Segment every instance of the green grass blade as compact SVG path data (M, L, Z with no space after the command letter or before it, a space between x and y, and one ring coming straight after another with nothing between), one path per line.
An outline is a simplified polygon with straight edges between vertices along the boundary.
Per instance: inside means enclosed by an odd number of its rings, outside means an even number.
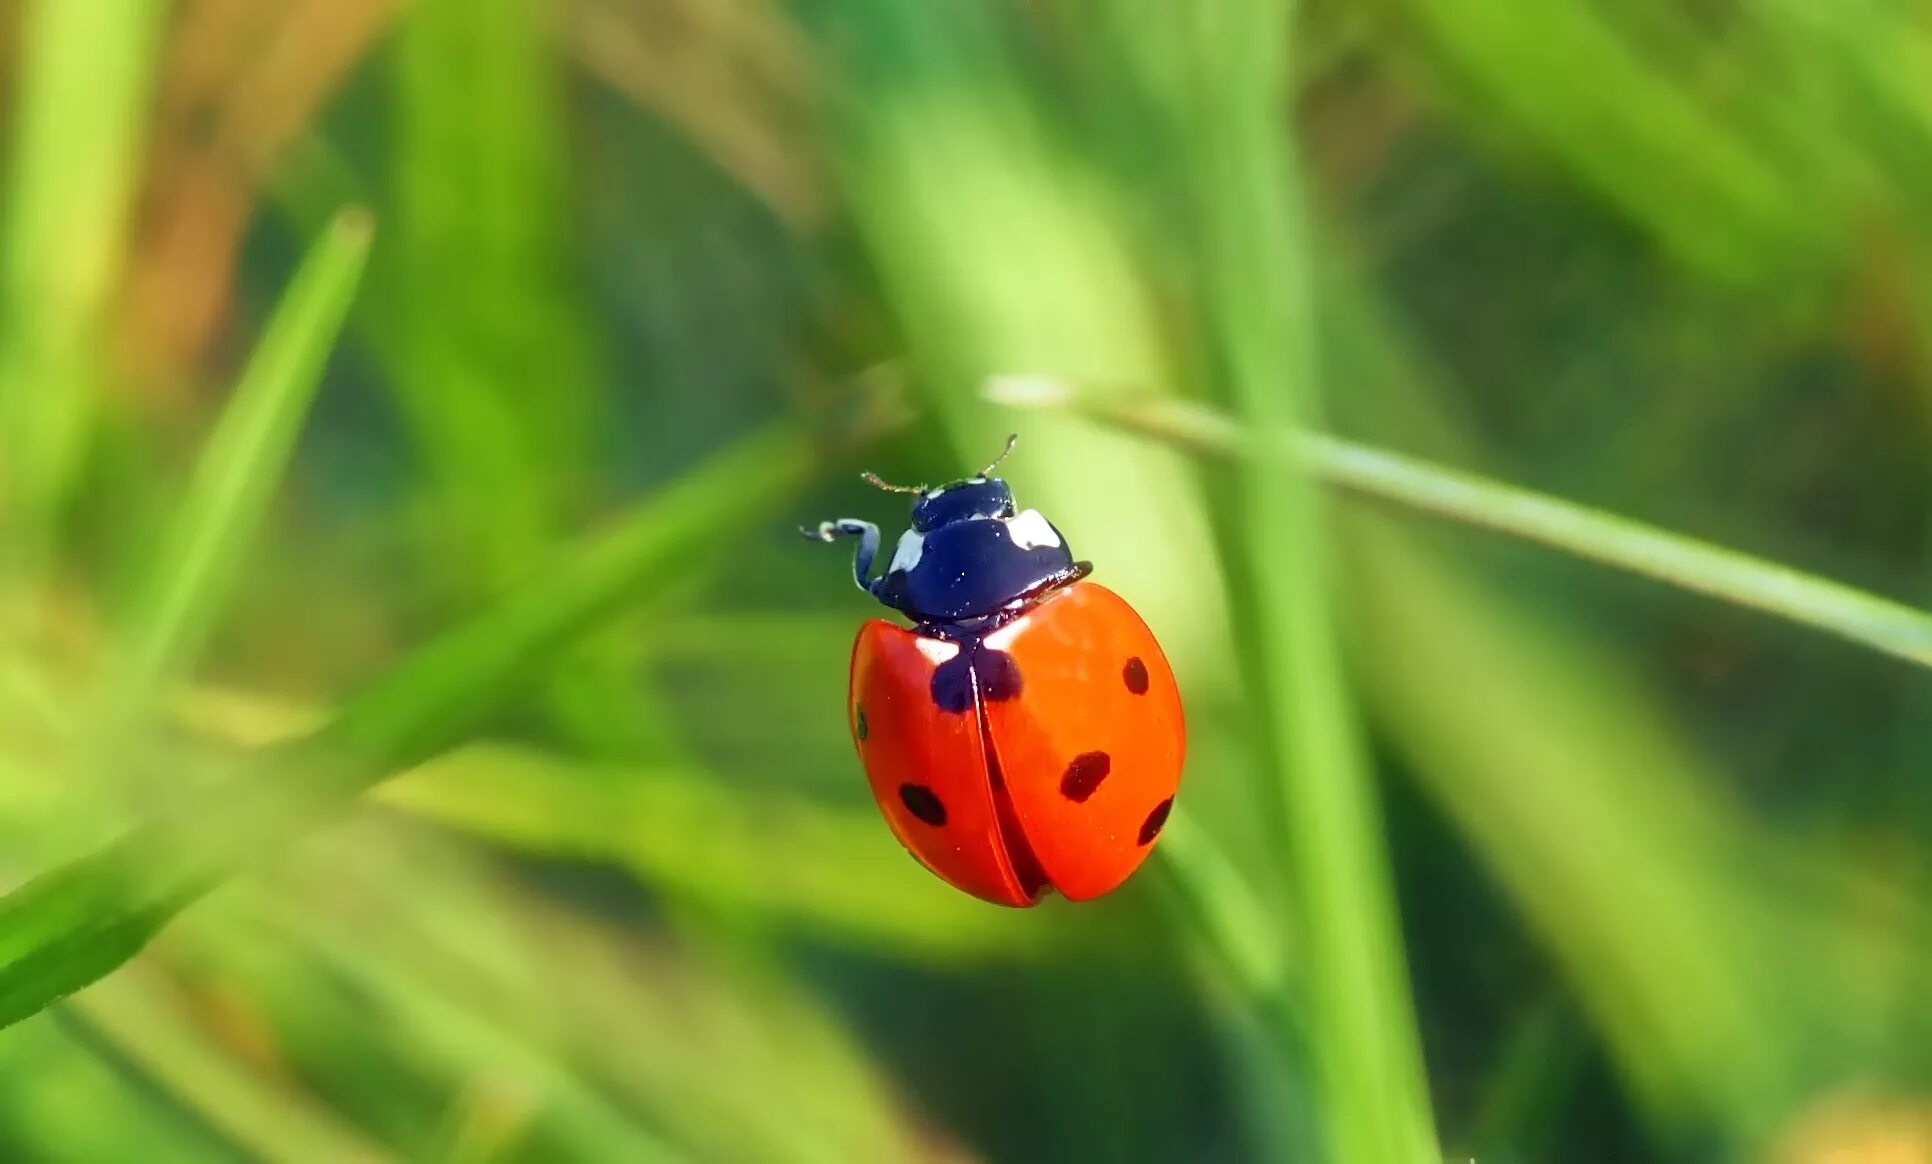
M1523 926L1562 971L1558 992L1594 1030L1577 1033L1586 1059L1607 1051L1630 1094L1660 1128L1695 1122L1746 1156L1775 1110L1815 1083L1816 1047L1868 1026L1884 991L1836 978L1822 964L1863 943L1847 929L1819 937L1821 919L1846 916L1774 874L1810 847L1758 797L1734 798L1729 781L1737 759L1685 727L1688 706L1679 690L1645 682L1623 625L1603 625L1601 600L1581 603L1559 580L1555 604L1524 600L1525 576L1457 532L1387 505L1350 505L1343 528L1349 563L1352 656L1388 743L1406 758L1406 773L1507 897ZM1446 404L1453 391L1397 323L1345 287L1336 298L1338 354L1346 352L1355 423L1444 463L1465 464L1481 443ZM1457 1148L1481 1156L1477 1119ZM1913 927L1893 919L1885 939L1906 942ZM1519 1141L1513 1147L1528 1160L1556 1155ZM1855 653L1840 661L1853 673L1865 668ZM1543 1056L1544 1076L1557 1073L1558 1061ZM1776 650L1829 648L1793 641ZM1783 627L1756 628L1776 640Z
M1848 948L1845 937L1817 940L1813 926L1793 925L1809 907L1795 891L1774 889L1763 837L1719 790L1721 781L1680 738L1672 709L1657 708L1582 636L1567 633L1383 514L1363 514L1347 524L1361 613L1357 629L1362 680L1409 769L1563 970L1563 988L1589 1017L1638 1100L1662 1121L1681 1122L1692 1112L1741 1145L1761 1134L1764 1118L1802 1093L1822 1011L1842 1022L1864 1004L1868 988L1822 985L1823 950Z
M380 779L420 762L479 728L517 690L540 677L561 650L626 606L648 599L678 582L726 531L745 527L802 478L812 460L810 443L790 429L774 428L739 440L626 516L604 535L571 549L483 614L415 654L348 702L330 723L305 740L272 751L245 776L186 799L173 814L145 825L93 855L69 863L0 899L0 1026L20 1020L106 974L137 951L176 911L250 861L267 857Z
M685 1160L639 1112L586 1071L579 1055L560 1053L571 1041L556 1019L563 1001L597 998L591 990L559 992L530 963L532 950L555 950L555 942L526 926L515 895L449 860L430 837L418 837L416 853L402 856L362 829L317 844L344 871L306 873L303 860L268 885L236 885L218 919L215 907L182 933L200 957L247 967L252 949L265 945L285 951L287 964L242 971L255 979L255 992L287 1021L352 1024L365 1039L371 1010L395 1032L392 1052L429 1077L466 1085L471 1095L452 1094L451 1103L467 1107L479 1098L474 1088L498 1085L498 1128L512 1143L533 1132L549 1143L556 1159ZM396 908L393 886L404 879L421 892L422 908ZM430 1160L417 1115L406 1158ZM321 1075L324 1088L346 1067L338 1061ZM510 1159L534 1158L512 1151Z
M1229 582L1256 684L1260 742L1279 784L1265 797L1275 809L1291 888L1300 907L1301 970L1318 1085L1320 1124L1332 1160L1392 1164L1440 1159L1376 792L1343 670L1331 608L1328 533L1320 495L1298 467L1253 459L1239 465L1239 500L1222 525L1237 551ZM1290 0L1225 0L1197 26L1201 91L1194 185L1203 239L1202 262L1215 339L1229 394L1246 425L1267 428L1293 423L1314 409L1319 375L1306 246L1291 156L1283 149L1288 33L1296 8Z
M1394 18L1413 41L1438 93L1465 119L1480 119L1480 134L1499 141L1521 141L1654 236L1682 267L1724 280L1761 279L1789 267L1793 259L1828 245L1834 217L1817 209L1830 187L1750 135L1740 120L1713 114L1697 84L1645 56L1610 13L1625 10L1582 3L1544 4L1528 10L1507 0L1403 0Z
M350 1160L376 1164L393 1158L301 1088L279 1085L210 1031L206 1022L164 976L143 959L108 987L76 1001L71 1017L109 1045L138 1070L150 1076L157 1090L177 1100L253 1158L297 1164L314 1164Z
M459 559L428 577L449 582L460 599L488 593L559 536L581 492L583 466L593 462L603 400L583 294L587 273L575 267L562 78L554 40L547 33L550 6L538 0L475 4L464 0L422 0L400 18L390 52L395 96L388 204L380 264L394 322L375 347L396 405L429 477L425 517L442 530L437 553ZM492 93L487 131L477 121L474 94Z
M549 662L553 653L614 613L676 583L730 530L741 528L803 478L811 462L811 447L797 432L781 426L743 439L714 455L697 470L659 492L646 507L567 559L567 566L541 574L498 605L487 616L430 646L353 700L323 737L353 755L370 757L389 769L423 760L458 740L515 687Z
M232 585L288 462L365 266L373 228L368 215L353 209L338 216L311 249L278 306L202 454L174 522L153 559L148 581L137 599L125 631L125 653L106 717L112 729L149 706L159 686L191 664Z
M94 403L101 324L115 288L138 171L152 73L166 4L161 0L40 0L21 11L19 105L0 242L0 469L5 473L9 524L31 552L55 519L77 469Z
M1270 916L1238 870L1188 812L1177 807L1153 859L1174 902L1172 916L1185 920L1197 935L1195 944L1211 958L1211 971L1253 1003L1259 1012L1289 1024L1292 1002L1288 994L1291 960Z
M1245 431L1229 417L1202 406L1152 399L1136 402L1077 401L1061 389L1031 379L996 383L993 391L1006 403L1074 407L1096 419L1216 455L1237 455L1299 466L1333 486L1545 546L1735 605L1758 610L1922 666L1932 666L1932 614L1831 580L1585 506L1417 459L1316 433L1279 426L1256 435Z
M452 751L382 786L380 800L503 846L556 858L596 861L630 870L656 892L732 914L767 918L772 926L955 966L1038 953L1034 932L1014 931L1001 916L927 878L905 877L907 859L870 804L839 809L797 796L737 788L705 771L594 769L529 749L477 744ZM769 875L774 866L792 871L780 879Z
M0 1095L0 1159L165 1160L178 1164L233 1164L235 1149L197 1119L150 1089L129 1086L126 1071L115 1053L103 1053L103 1040L82 1024L48 1021L21 1026L0 1043L0 1075L7 1083Z
M1645 1100L1680 1118L1687 1100L1745 1141L1796 1076L1798 1015L1766 987L1761 942L1733 877L1751 850L1738 826L1705 791L1707 777L1625 686L1592 675L1588 652L1498 602L1479 602L1480 589L1448 564L1410 544L1385 519L1348 525L1363 559L1364 675L1441 808L1460 827L1567 970L1567 978ZM1331 485L1549 545L1741 605L1752 606L1915 662L1926 663L1932 618L1881 598L1575 505L1429 464L1297 430L1250 433L1215 411L1154 401L1119 403L1074 404L1083 414L1217 457L1271 460L1301 467ZM1493 706L1514 707L1526 728L1501 733L1473 727ZM1465 672L1474 660L1486 676L1479 692L1444 685L1437 676ZM1000 395L1044 404L1056 392L1014 381ZM1791 955L1772 976L1816 974L1817 963ZM1592 844L1575 846L1576 822L1587 822ZM1646 951L1640 960L1619 957L1633 947Z

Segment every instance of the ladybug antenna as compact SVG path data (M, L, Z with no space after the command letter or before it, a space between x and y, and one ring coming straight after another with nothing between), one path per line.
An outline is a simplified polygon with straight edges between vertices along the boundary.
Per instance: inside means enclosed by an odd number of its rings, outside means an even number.
M979 476L984 477L990 476L993 470L1013 451L1018 439L1018 434L1014 433L1009 435L1002 451L997 457L980 472Z
M896 485L884 481L874 473L868 471L861 474L862 479L874 487L887 492L909 494L922 494L926 492L925 485L913 486Z

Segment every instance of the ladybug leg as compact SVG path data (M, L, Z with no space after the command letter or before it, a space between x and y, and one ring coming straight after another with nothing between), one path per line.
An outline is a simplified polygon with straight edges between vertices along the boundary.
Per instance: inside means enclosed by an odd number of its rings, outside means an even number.
M807 528L800 530L808 539L828 543L834 542L839 536L858 537L859 541L854 560L855 580L860 589L876 596L875 584L868 580L880 541L880 529L873 523L852 519L840 519L821 523L816 529Z

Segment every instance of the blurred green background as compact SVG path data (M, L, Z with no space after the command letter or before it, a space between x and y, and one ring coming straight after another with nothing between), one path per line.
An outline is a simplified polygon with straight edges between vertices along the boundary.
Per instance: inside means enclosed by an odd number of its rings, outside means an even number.
M1911 663L1438 519L1324 494L1284 463L1123 433L1067 407L1017 413L980 394L990 375L1048 374L1099 396L1190 400L1255 431L1300 423L1491 475L1920 604L1932 604L1932 7L1901 0L271 0L24 0L0 6L0 872L0 1067L0 1159L29 1161L1326 1160L1932 1162L1932 685ZM1142 875L1106 901L1006 912L921 873L879 821L843 727L847 651L871 604L850 586L846 554L801 542L795 526L838 514L896 524L904 507L855 475L934 481L972 470L1020 430L1008 477L1157 629L1182 681L1192 732L1181 814Z

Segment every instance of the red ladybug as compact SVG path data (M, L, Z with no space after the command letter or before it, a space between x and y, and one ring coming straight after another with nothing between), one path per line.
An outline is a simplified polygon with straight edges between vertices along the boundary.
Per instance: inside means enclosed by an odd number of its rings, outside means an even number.
M878 488L916 494L910 521L883 576L869 578L881 535L873 523L844 518L802 531L813 540L858 537L854 571L859 587L912 622L911 630L880 619L863 624L853 645L848 720L873 793L892 831L924 866L961 890L1000 905L1031 906L1049 889L1075 901L1096 898L1118 887L1143 861L1168 818L1181 774L1185 738L1182 706L1172 671L1147 625L1123 599L1087 578L1091 564L1074 560L1061 533L1036 510L1017 511L1008 483L990 475L998 460L977 476L930 488L890 486L867 474Z

